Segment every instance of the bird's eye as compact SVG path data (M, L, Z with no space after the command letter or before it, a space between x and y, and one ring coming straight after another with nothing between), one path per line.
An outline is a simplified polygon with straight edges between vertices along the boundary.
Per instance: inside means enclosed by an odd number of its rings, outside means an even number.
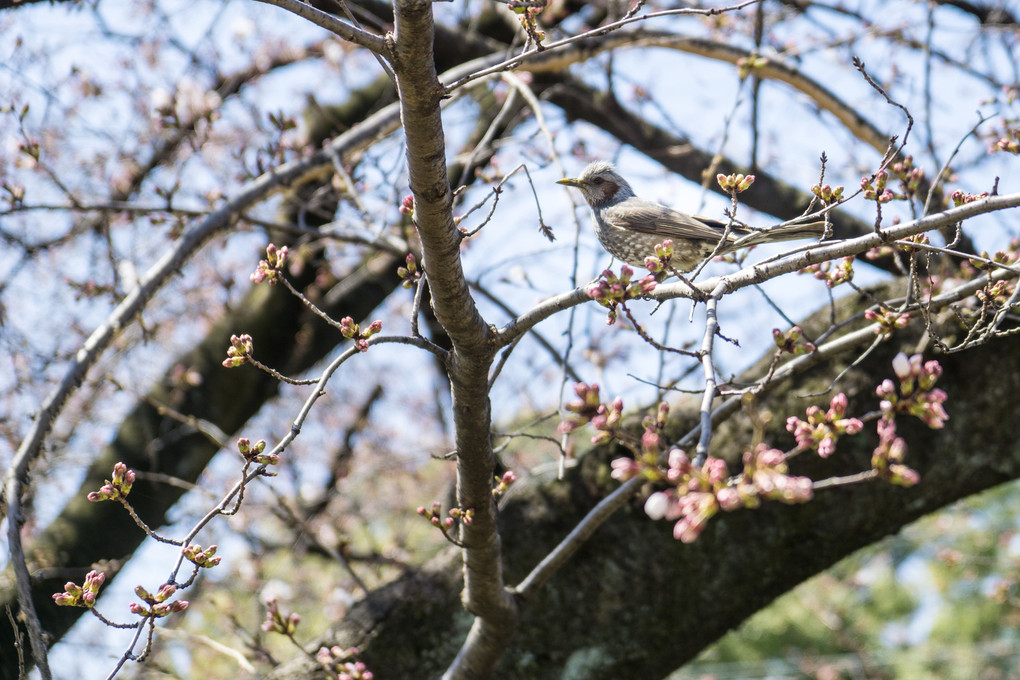
M604 183L604 179L600 177L597 177L593 178L592 183L596 185L600 185Z

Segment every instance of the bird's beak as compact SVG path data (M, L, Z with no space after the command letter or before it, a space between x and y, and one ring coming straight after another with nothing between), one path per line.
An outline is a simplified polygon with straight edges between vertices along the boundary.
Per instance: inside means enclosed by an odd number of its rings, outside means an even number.
M562 179L556 180L556 183L563 185L576 187L580 188L581 184L577 179L573 178L564 178Z

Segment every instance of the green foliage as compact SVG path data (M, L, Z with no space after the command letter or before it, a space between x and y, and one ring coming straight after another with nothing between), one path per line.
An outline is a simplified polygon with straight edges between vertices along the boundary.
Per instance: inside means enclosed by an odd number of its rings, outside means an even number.
M823 677L832 678L874 677L956 680L1014 677L1020 649L1020 604L1016 580L1020 571L1020 543L1017 539L1016 501L1020 488L1011 483L919 521L901 534L846 559L830 572L821 575L786 594L707 650L698 661L672 676L676 680L691 678Z

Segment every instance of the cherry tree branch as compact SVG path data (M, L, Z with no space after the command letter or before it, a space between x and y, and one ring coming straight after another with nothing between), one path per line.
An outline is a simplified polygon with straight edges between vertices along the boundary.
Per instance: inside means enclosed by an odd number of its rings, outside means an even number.
M892 226L884 227L870 234L833 243L823 243L792 255L774 258L769 261L748 266L732 274L709 278L696 286L704 294L708 294L720 283L724 282L730 291L752 285L825 261L862 253L890 242L925 232L950 228L963 221L982 214L1020 207L1020 192L998 196L991 196L918 219ZM652 299L668 299L675 296L689 297L691 290L682 284L670 283L659 286L647 296Z
M1020 207L1020 192L999 196L992 196L922 218L884 228L864 236L833 242L825 242L786 256L780 255L765 262L748 265L735 273L709 278L693 287L681 282L663 283L647 294L647 298L658 301L680 298L700 299L711 294L721 282L730 292L823 262L846 256L859 254L892 241L925 232L949 227L978 215ZM592 283L546 299L509 322L496 332L496 342L501 348L534 326L561 311L588 301Z
M291 12L327 30L348 41L365 48L380 56L387 56L387 45L385 39L341 20L330 14L298 0L256 0L266 4L273 5Z
M457 465L457 506L473 512L472 522L459 524L464 577L463 604L475 617L471 630L443 678L457 680L490 675L512 636L518 619L517 606L504 586L500 538L496 527L495 504L492 497L494 460L491 444L491 411L488 394L488 376L497 347L492 341L492 332L476 307L463 272L460 256L461 235L453 219L453 200L445 160L445 138L440 112L445 92L436 73L433 51L434 29L431 3L426 0L399 0L394 4L395 30L392 63L396 77L406 148L410 187L414 200L414 219L422 245L423 264L436 317L449 336L453 346L446 364L450 380Z
M515 587L514 591L526 599L549 580L591 536L600 525L626 504L645 482L642 478L636 477L625 482L599 502L543 560Z
M696 450L696 461L702 460L707 456L711 435L711 415L712 405L717 393L717 384L713 356L714 340L719 329L717 310L719 301L726 292L726 287L721 282L711 293L706 303L706 320L701 349L699 353L704 375L704 382L705 386L700 409L701 435Z

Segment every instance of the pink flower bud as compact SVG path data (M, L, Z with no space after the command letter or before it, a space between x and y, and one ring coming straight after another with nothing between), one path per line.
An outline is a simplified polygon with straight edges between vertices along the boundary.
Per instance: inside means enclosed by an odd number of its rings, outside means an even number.
M859 433L863 428L863 422L856 418L852 418L842 421L844 423L843 427L845 432L851 435Z
M826 458L832 455L835 451L835 440L830 436L825 436L819 443L817 450L820 457Z
M620 481L625 481L637 475L640 470L639 465L632 459L623 457L615 459L610 463L612 468L611 477Z
M646 452L659 452L661 438L659 434L653 430L646 430L642 436L641 441L642 450Z
M402 198L401 204L399 208L400 213L406 215L413 215L414 209L414 199L413 195L407 195Z
M669 467L685 473L689 471L691 467L691 462L685 451L678 448L670 449L668 460Z
M731 511L743 507L743 503L738 493L736 488L730 487L726 487L716 492L716 497L722 510Z
M684 543L691 543L695 541L703 530L705 525L705 522L698 523L693 521L689 518L685 517L675 524L673 533L674 537Z
M792 483L789 489L790 497L790 501L798 503L802 503L810 501L813 496L813 483L811 479L807 477L794 477L790 479Z
M704 464L703 469L713 484L721 484L727 480L728 474L727 466L724 460L719 458L709 457Z
M902 486L912 486L917 484L920 480L919 474L914 470L906 466L897 464L898 465L891 465L889 469L890 475L890 481L895 484Z
M177 587L171 584L163 584L157 592L155 598L157 602L163 602L173 595L176 591Z
M893 358L892 366L894 372L901 381L911 376L911 372L910 362L905 353L900 352Z
M649 517L654 520L662 519L665 515L670 504L670 500L666 493L662 492L655 492L649 496L644 505L644 510Z

